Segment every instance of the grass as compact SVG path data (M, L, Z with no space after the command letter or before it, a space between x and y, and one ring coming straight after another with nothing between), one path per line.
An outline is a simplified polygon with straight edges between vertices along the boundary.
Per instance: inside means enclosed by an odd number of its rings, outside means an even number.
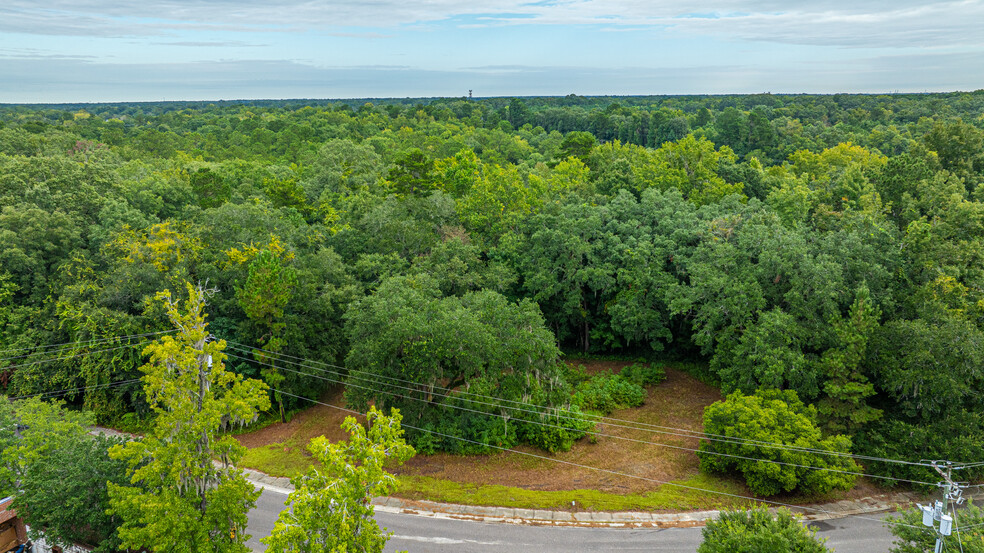
M704 474L698 470L696 457L692 453L608 438L583 441L572 450L555 454L562 464L521 454L504 453L487 456L461 456L448 454L420 455L400 467L392 467L400 483L395 495L406 498L475 505L491 505L530 508L569 509L573 500L579 509L598 510L669 510L718 508L742 503L721 493L747 495L744 485L736 480ZM333 441L349 438L339 427L344 414L323 406L315 406L301 413L287 424L276 424L236 437L250 448L242 464L275 476L296 476L311 466L313 459L305 449L310 438L323 434ZM684 428L698 428L703 407L721 397L717 391L678 371L671 370L662 384L647 387L650 396L643 407L619 411L615 415L642 422ZM571 368L586 375L616 373L631 362L623 361L584 360L584 366ZM604 432L651 440L646 433L613 427L603 428ZM662 437L656 440L684 446L695 446L682 438ZM637 475L640 479L616 477L614 471ZM339 403L343 398L330 397L328 403ZM578 465L599 467L601 471L588 470ZM669 482L680 485L656 485L655 482ZM702 493L691 488L710 490Z
M570 509L573 500L579 509L597 511L650 511L704 509L717 509L747 504L749 502L724 496L719 493L742 495L747 493L743 486L730 479L699 473L687 479L672 482L647 493L618 494L589 489L552 491L534 490L502 485L459 482L418 475L400 475L396 495L404 498L457 504L557 510ZM281 444L270 444L249 450L241 464L274 476L294 477L313 465L313 458L292 447ZM700 492L692 488L709 491Z
M314 459L306 449L312 435L316 434L320 421L314 417L304 420L297 420L297 430L281 441L246 449L247 453L241 461L241 465L275 476L284 476L292 478L302 473L314 463ZM280 422L279 414L274 413L264 424L255 426L250 430L258 431ZM294 418L293 413L289 420Z
M401 497L467 505L484 505L536 509L561 510L570 509L573 501L578 509L598 511L650 511L704 509L718 509L731 506L745 505L750 502L713 493L743 494L745 489L739 483L701 473L690 478L664 485L653 491L644 493L622 494L608 493L591 489L548 491L535 490L499 485L482 485L456 482L423 476L400 476L397 494ZM698 488L709 492L695 491L691 488ZM672 485L678 484L687 488Z
M244 457L240 462L241 466L252 468L273 476L284 476L292 478L304 472L309 467L313 465L313 458L302 449L282 444L276 443L249 449Z

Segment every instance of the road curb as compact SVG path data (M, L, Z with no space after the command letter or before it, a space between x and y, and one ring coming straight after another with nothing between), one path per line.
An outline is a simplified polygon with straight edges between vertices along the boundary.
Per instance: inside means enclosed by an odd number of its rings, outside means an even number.
M719 510L708 510L684 512L613 512L578 510L550 510L453 504L421 500L410 500L393 497L376 497L372 502L380 512L409 514L424 517L539 526L563 526L633 528L680 528L702 526L719 516ZM909 492L896 492L850 500L843 500L830 503L788 507L790 511L800 515L809 522L878 514L910 506L919 500L926 500L926 496ZM252 469L242 468L245 477L256 486L285 494L291 493L294 489L289 478L272 476ZM100 427L93 427L89 433L134 438L134 435ZM977 500L984 499L984 493L967 496Z
M683 512L614 512L577 510L548 510L506 507L461 505L423 500L411 500L394 497L377 497L372 500L378 511L397 514L404 514L434 518L539 526L611 527L616 528L681 528L702 526L719 516L719 510L706 510ZM808 522L830 520L851 516L878 514L910 506L924 496L907 492L897 492L851 500L844 500L831 503L788 507L790 511L801 515ZM271 476L251 469L243 469L245 476L259 487L267 487L282 493L288 493L294 489L288 478Z

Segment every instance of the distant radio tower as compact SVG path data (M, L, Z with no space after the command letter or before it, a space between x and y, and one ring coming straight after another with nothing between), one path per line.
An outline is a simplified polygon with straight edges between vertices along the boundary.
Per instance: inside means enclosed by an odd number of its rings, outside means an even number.
M472 99L472 91L473 90L469 89L468 94L469 99Z

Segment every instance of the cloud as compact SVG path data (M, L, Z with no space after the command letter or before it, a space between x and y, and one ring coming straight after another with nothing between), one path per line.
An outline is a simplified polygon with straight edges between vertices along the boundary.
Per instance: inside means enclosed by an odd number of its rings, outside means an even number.
M292 60L271 61L265 60L218 61L187 63L123 64L96 63L72 59L0 59L0 103L36 103L283 98L459 97L471 89L478 96L565 95L571 93L586 95L707 94L772 92L779 93L891 92L921 92L925 90L974 90L984 81L984 54L873 57L853 62L770 67L751 65L710 65L682 68L614 67L570 67L503 65L478 66L455 70L433 71L401 66L318 67Z
M829 9L811 4L809 11L763 12L731 15L714 19L691 18L676 20L675 27L682 31L703 34L717 34L723 32L734 38L755 41L807 45L880 48L888 47L907 48L979 47L984 45L984 33L980 33L980 22L984 20L984 2L960 1L931 3L914 6L901 4L876 10L862 11L845 6L841 9Z
M153 43L157 45L189 47L201 48L224 47L263 47L269 45L261 44L248 43L240 41L166 41Z
M85 55L76 55L55 53L45 50L33 48L0 48L0 59L16 59L39 60L93 60L98 59L97 56Z
M921 1L917 0L816 0L808 3L783 0L716 0L701 3L697 9L691 0L567 0L548 2L521 0L430 0L422 3L403 0L336 0L317 2L307 0L164 0L138 3L130 0L48 0L39 9L37 0L5 0L0 8L0 31L52 35L101 36L153 36L170 30L214 26L243 32L260 31L328 30L347 36L350 29L374 29L439 22L458 23L463 27L517 25L601 25L608 29L660 29L668 26L676 32L772 43L858 47L934 48L944 46L982 46L984 39L979 27L984 18L984 0Z

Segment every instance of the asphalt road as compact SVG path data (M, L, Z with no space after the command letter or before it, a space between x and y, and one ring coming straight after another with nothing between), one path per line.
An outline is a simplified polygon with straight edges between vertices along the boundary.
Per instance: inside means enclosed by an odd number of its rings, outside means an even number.
M378 522L395 534L386 547L387 552L406 550L413 553L518 553L530 551L537 553L564 553L574 551L596 552L617 551L694 552L701 541L701 528L641 529L555 527L543 527L495 523L486 523L377 512ZM893 538L884 525L874 520L847 517L842 519L813 523L818 529L818 535L828 540L826 545L839 553L887 553ZM253 536L247 544L255 551L265 550L259 538L269 533L286 499L287 494L265 489L250 516L249 532Z

